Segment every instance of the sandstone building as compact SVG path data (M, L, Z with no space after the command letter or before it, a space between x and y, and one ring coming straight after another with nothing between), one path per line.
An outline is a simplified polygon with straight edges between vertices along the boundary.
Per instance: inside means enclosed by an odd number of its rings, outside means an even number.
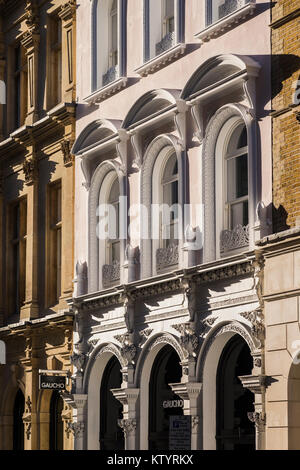
M0 2L0 79L6 83L6 106L1 106L0 127L0 173L1 177L0 216L0 338L6 345L6 365L0 365L0 449L39 449L72 448L72 433L68 424L70 420L70 411L56 392L39 390L39 370L71 370L72 334L73 320L65 300L72 295L73 265L73 231L74 165L70 150L75 137L75 48L76 34L75 25L76 7L73 1L4 0Z

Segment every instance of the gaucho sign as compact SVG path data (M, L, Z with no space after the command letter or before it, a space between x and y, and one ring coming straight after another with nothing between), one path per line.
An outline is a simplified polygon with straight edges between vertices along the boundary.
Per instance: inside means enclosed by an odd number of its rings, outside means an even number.
M62 376L50 376L41 374L40 377L39 388L42 389L61 390L65 390L66 386L66 377Z

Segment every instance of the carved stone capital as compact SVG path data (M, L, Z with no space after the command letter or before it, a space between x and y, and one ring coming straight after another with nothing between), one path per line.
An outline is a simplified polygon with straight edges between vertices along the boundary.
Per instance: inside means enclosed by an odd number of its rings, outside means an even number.
M73 143L74 142L69 139L64 139L60 144L63 155L64 164L66 167L71 166L72 166L74 159L74 157L72 153L71 154L71 150Z
M37 177L37 166L35 160L32 159L34 158L29 158L31 159L26 159L23 164L23 170L25 178L25 184L27 185L31 185L36 181Z
M135 433L137 425L137 420L135 419L120 419L119 421L118 419L118 424L122 429L124 433L125 437L127 437L130 435Z
M123 359L126 365L131 365L134 363L134 359L137 353L137 349L133 341L133 334L129 333L126 333L122 335L116 335L115 338L117 341L121 343L121 347L120 352Z
M253 423L254 423L256 428L260 428L266 424L266 417L264 413L262 412L248 412L247 415L249 420Z
M76 438L82 437L84 432L85 426L84 422L73 422L73 423L68 421L66 424L66 431L67 435L72 434Z
M192 416L191 418L191 422L192 430L196 429L198 425L202 424L201 423L201 417L199 416Z

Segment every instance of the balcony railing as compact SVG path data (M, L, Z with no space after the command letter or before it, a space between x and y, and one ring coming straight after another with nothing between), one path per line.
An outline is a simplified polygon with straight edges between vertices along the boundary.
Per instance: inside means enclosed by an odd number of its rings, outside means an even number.
M169 267L173 266L178 265L179 256L178 245L176 244L171 244L166 248L161 248L157 249L156 256L156 267L157 271L161 271Z
M108 287L117 282L120 281L120 265L119 261L114 261L113 263L109 265L107 264L102 266L102 283L104 287Z
M227 252L233 250L248 246L249 244L249 225L243 226L239 224L232 230L223 230L220 235L220 249L221 253Z
M208 25L212 24L231 14L237 10L247 5L247 4L253 0L224 0L220 6L219 4L219 0L210 0L209 4L208 17Z

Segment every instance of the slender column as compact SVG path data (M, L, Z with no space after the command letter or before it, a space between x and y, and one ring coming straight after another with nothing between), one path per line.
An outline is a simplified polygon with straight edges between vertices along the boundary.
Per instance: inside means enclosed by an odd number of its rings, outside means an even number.
M62 101L68 103L74 102L76 97L75 80L76 61L75 58L76 30L76 0L70 0L63 5L62 4L59 14L62 21Z
M265 426L266 424L264 396L265 398L266 379L268 378L264 375L250 375L248 376L240 376L239 379L241 380L243 387L249 390L253 393L255 397L254 408L254 412L248 412L248 416L249 420L255 424L256 438L256 450L265 450Z
M115 398L119 400L123 405L123 419L119 420L119 425L123 430L125 438L125 450L139 450L138 433L138 410L137 406L140 389L127 389L119 389L111 390Z
M173 392L180 396L184 401L184 415L191 416L191 450L196 450L200 449L202 440L202 417L200 413L200 396L202 388L202 383L192 382L186 383L168 384L172 387Z
M74 195L74 159L71 153L71 149L73 142L72 133L61 142L61 147L63 155L64 165L62 184L62 260L61 273L62 293L61 297L62 299L70 297L73 291L73 258L74 240L73 236L74 218L74 211L73 207Z
M25 178L25 183L27 187L27 225L26 248L26 279L25 300L24 304L21 308L21 319L37 318L38 314L38 192L37 169L37 161L33 143L30 143L27 148L28 152L23 165L23 170Z

